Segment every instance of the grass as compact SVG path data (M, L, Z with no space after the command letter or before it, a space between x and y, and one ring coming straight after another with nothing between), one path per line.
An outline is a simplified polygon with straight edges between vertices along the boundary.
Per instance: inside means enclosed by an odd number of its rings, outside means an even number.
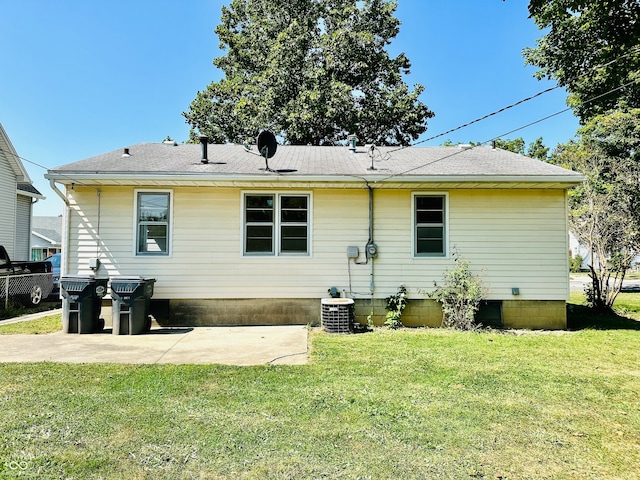
M612 319L582 320L596 327L564 332L498 332L464 333L438 329L377 330L362 335L329 335L315 329L311 331L311 364L304 366L231 367L215 365L134 365L0 364L0 478L257 479L340 478L507 479L640 479L640 411L637 398L640 382L637 321L617 315ZM634 296L626 308L639 310ZM597 321L614 322L606 328Z
M55 314L32 320L0 325L0 335L23 334L45 334L54 333L62 330L61 314Z
M8 308L5 308L4 299L0 303L0 320L8 319L18 317L24 315L55 309L61 307L61 302L58 300L51 300L43 301L40 305L33 307L24 306L19 304L15 304L9 303Z

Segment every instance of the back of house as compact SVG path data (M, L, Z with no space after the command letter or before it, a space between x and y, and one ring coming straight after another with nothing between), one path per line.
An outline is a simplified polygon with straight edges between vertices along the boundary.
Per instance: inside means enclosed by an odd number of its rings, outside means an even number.
M566 190L582 181L581 175L540 161L490 147L428 147L418 148L278 146L276 156L267 160L256 151L239 145L178 145L170 143L135 145L50 170L46 176L58 185L65 204L62 274L133 275L156 278L153 308L157 321L167 325L224 325L319 324L322 299L332 295L354 299L356 319L364 324L370 316L378 325L385 320L385 298L395 293L401 285L408 289L410 301L402 320L409 325L440 326L441 309L425 295L454 263L454 252L464 257L489 289L481 313L482 321L507 327L565 328L569 288Z

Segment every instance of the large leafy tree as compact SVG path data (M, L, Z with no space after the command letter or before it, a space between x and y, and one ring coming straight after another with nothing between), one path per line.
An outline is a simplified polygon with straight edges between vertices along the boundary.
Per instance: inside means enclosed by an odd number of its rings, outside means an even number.
M634 257L640 253L640 108L616 111L593 117L579 131L580 139L561 146L552 155L552 162L583 172L587 180L569 193L570 228L579 241L591 251L590 273L592 281L587 293L592 306L599 308L610 308L619 292L627 270Z
M554 79L569 92L568 102L584 125L590 117L605 113L621 105L640 106L640 2L636 0L530 0L529 13L539 28L547 30L546 34L537 40L537 47L523 50L526 63L540 68L536 77Z
M409 73L410 63L404 53L392 58L386 48L399 31L400 21L394 17L397 2L384 0L232 0L229 6L222 8L221 22L215 30L225 54L215 59L214 64L224 72L224 77L198 93L184 116L191 127L191 136L206 135L214 142L242 142L254 137L261 128L269 128L289 144L335 144L353 133L363 142L381 145L407 145L427 129L427 119L434 115L418 98L425 88L418 83L411 90L403 80L403 75Z

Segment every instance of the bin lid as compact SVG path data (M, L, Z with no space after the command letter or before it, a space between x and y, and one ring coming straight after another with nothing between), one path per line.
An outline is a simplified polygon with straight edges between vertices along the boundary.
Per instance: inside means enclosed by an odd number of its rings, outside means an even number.
M77 274L75 275L71 274L68 274L61 276L61 280L66 280L77 281L79 280L94 281L96 280L95 276L91 275L83 275Z
M124 275L126 276L114 276L110 277L110 281L113 283L114 282L141 282L154 281L155 283L155 279L153 278L138 276L128 276Z
M133 294L140 286L147 285L150 287L152 294L155 279L151 278L145 278L138 276L116 276L111 278L111 290L118 294Z
M81 292L90 285L95 283L96 281L95 277L90 275L65 275L60 277L60 285L63 290L69 293L77 293Z

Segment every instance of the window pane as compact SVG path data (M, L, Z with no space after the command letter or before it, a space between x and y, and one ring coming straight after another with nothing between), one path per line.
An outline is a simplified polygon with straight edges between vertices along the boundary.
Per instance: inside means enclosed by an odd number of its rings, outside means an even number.
M282 210L281 215L281 221L284 223L307 223L307 210Z
M307 196L296 196L292 197L284 196L281 199L281 209L302 209L307 210Z
M246 222L253 222L268 223L273 222L273 210L259 209L247 209L246 214Z
M246 208L273 208L273 195L256 195L258 196L250 195L246 195Z
M288 253L307 253L307 242L306 238L283 238L281 242L281 251Z
M307 226L281 226L281 251L289 253L307 253L308 249L307 234Z
M307 223L307 212L308 198L305 196L283 196L281 199L281 221L284 223Z
M167 225L164 225L143 224L139 226L138 245L138 251L141 253L167 253Z
M265 253L273 253L273 231L271 225L260 225L254 226L249 224L246 228L246 246L245 251L248 253L256 253L260 252Z
M247 238L246 243L246 253L272 253L272 246L271 239L251 238Z
M254 238L272 238L273 231L271 225L247 225L247 236Z
M444 231L443 227L417 227L417 233L416 250L418 254L424 253L437 254L444 254Z
M443 254L443 244L442 240L418 240L417 245L417 254Z
M443 202L444 198L441 196L416 196L416 207L418 210L422 209L435 210L443 210Z
M439 223L439 224L443 223L443 211L418 210L416 213L416 220L418 224L431 223Z
M281 251L290 253L294 252L301 253L305 253L308 251L307 242L307 226L281 226Z
M157 194L139 193L139 199L138 203L139 213L139 221L168 221L169 194Z

